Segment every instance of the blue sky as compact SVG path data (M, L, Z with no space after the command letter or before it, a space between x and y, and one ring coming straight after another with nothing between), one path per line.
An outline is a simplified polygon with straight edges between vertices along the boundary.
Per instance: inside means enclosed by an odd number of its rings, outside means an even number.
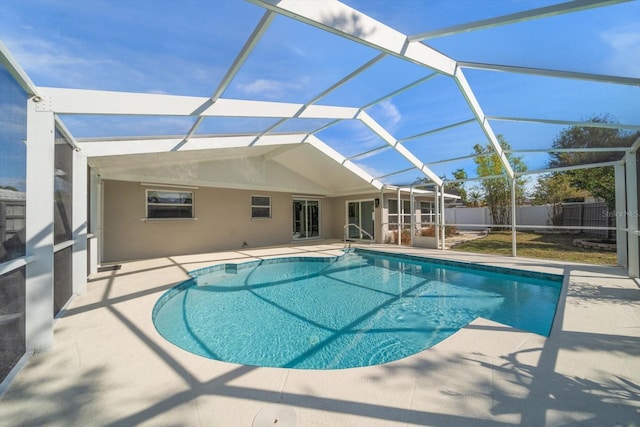
M76 88L204 96L211 95L265 11L261 8L241 0L129 0L3 0L0 4L0 37L37 85ZM570 14L428 40L427 44L457 60L587 72L640 78L640 1L632 2ZM378 54L375 50L278 15L222 97L304 103ZM640 87L485 71L468 69L466 75L484 111L487 115L579 120L606 113L625 124L640 124ZM455 0L428 1L348 0L347 4L408 35L557 3L557 1L508 0ZM398 140L474 117L452 79L439 76L367 110ZM433 71L389 56L318 103L360 107L429 74ZM193 122L193 118L135 117L91 117L69 116L62 119L76 137L121 136L156 134L185 134ZM404 143L425 163L471 154L474 143L487 144L478 125L473 123ZM319 133L319 137L347 157L385 144L358 121L347 121ZM514 149L549 147L563 126L492 122L495 132L503 134ZM207 119L197 133L255 132L275 122L269 119L217 119ZM387 149L358 159L357 163L376 177L412 166L403 158ZM432 169L439 175L449 175L457 168L465 168L471 177L475 174L472 160L434 165ZM323 125L325 121L299 120L288 122L276 131L309 131ZM385 179L390 183L410 183L421 174L412 171ZM525 155L529 169L544 168L547 159L543 155Z

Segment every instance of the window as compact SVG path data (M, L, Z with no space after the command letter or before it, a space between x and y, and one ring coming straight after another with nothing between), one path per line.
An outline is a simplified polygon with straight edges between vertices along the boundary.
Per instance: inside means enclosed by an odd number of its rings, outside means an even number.
M420 202L421 215L420 220L422 226L435 223L435 217L434 202Z
M389 230L396 230L399 223L398 206L397 199L388 199L388 214ZM409 200L402 200L402 217L404 225L411 225L411 204Z
M146 190L147 212L147 218L152 219L182 219L193 218L193 192L185 191L155 190Z
M268 196L251 196L251 218L255 219L266 218L271 218L271 198Z

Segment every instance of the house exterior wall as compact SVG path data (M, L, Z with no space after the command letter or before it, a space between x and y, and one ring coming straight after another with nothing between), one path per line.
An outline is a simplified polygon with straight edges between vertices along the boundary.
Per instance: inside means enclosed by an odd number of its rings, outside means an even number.
M139 182L104 180L103 247L103 262L111 262L167 256L242 249L246 241L246 247L260 247L293 243L292 228L293 215L292 200L306 198L288 193L201 187L187 190L194 193L194 214L197 220L146 220L146 190L162 190L162 186L145 186ZM348 201L380 200L375 209L374 241L381 243L389 240L388 221L389 199L397 199L397 193L388 193L381 197L381 192L375 192L337 197L314 198L308 195L308 199L320 201L320 239L343 239L346 220L346 205ZM272 215L270 219L251 219L251 196L271 196ZM433 201L428 197L418 197L417 201ZM169 187L164 190L181 191L186 189ZM420 208L417 202L415 214L419 218ZM408 195L402 194L402 200L409 200Z
M340 213L340 205L336 198L326 198L321 200L321 204L322 208L321 213L321 225L322 223L321 233L325 239L342 239L342 233L337 230L342 228L341 224L338 228L336 225L336 218L345 213Z
M104 223L103 262L109 262L205 252L242 249L245 242L248 248L292 243L292 194L285 193L201 187L189 190L194 192L194 214L197 220L146 220L146 189L164 189L159 186L145 186L137 182L114 181L104 180ZM333 238L333 225L330 220L334 215L332 200L320 198L320 238ZM271 219L251 219L251 200L252 196L271 196ZM166 190L181 190L174 188L166 188Z

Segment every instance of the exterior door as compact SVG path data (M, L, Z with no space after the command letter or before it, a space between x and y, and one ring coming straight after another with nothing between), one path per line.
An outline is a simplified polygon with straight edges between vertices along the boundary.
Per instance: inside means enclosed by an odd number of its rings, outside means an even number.
M375 213L373 200L365 200L363 201L353 201L347 202L347 224L353 224L357 226L348 226L348 237L354 239L363 239L372 240L375 235L374 218Z
M297 199L293 201L293 239L296 240L300 239L319 238L320 236L320 208L318 200L309 200Z

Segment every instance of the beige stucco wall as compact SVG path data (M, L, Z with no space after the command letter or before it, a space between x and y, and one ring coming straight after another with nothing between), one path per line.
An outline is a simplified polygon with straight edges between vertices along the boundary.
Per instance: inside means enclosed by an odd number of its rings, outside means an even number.
M137 182L112 181L104 180L103 261L108 262L235 249L241 249L245 241L249 248L292 243L292 198L290 193L283 193L200 187L194 190L195 221L143 221L146 215L145 189L158 189L162 187L146 187ZM251 219L250 198L253 194L271 196L272 219ZM320 199L321 211L321 238L334 238L332 222L334 203L329 199Z
M142 220L146 217L145 190L163 188L144 186L136 182L104 180L103 185L104 190L103 213L103 262L108 262L227 250L242 249L245 242L249 248L292 243L292 194L286 193L200 187L194 190L194 205L196 220L184 221ZM322 239L343 239L346 221L346 201L352 201L381 199L380 191L366 194L319 199L321 220L320 234ZM272 219L251 219L250 199L252 195L272 196ZM383 242L385 236L380 231L380 224L387 222L388 199L397 198L396 194L387 193L375 211L375 241ZM409 196L403 195L403 200Z

